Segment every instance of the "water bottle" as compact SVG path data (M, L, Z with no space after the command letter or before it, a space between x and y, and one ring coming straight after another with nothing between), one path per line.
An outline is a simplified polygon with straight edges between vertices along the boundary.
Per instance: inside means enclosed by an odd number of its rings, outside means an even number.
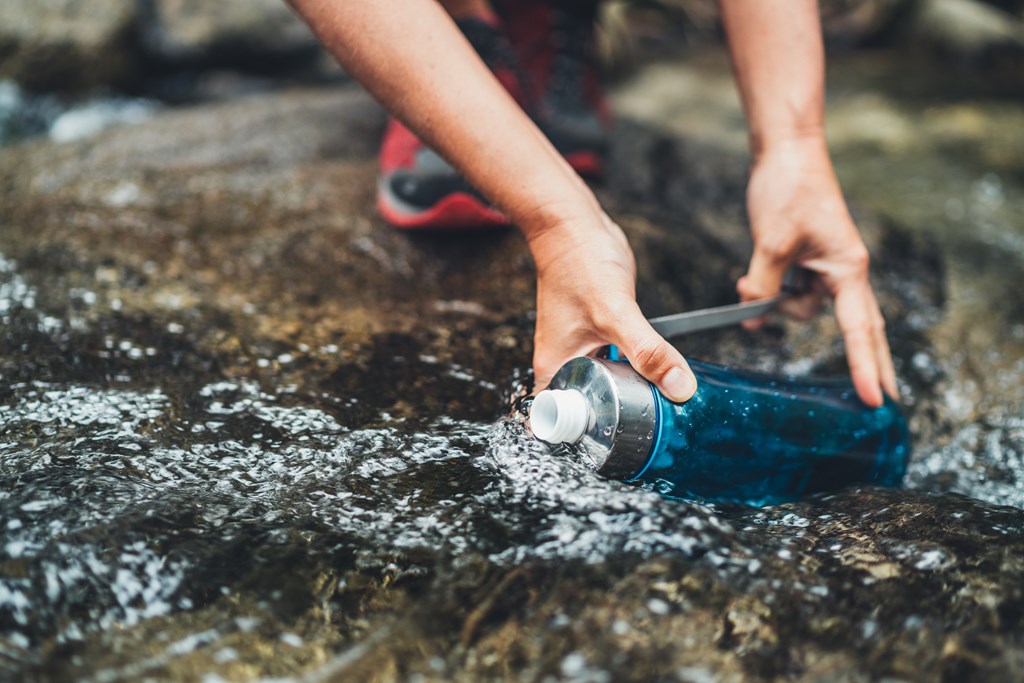
M911 452L907 424L896 403L886 396L884 405L872 409L859 400L849 380L779 377L691 360L690 366L698 380L698 392L686 403L672 403L625 362L587 357L572 359L557 372L547 390L538 393L530 409L530 424L535 437L552 444L572 444L602 476L644 484L669 497L737 502L752 505L771 505L856 484L900 485Z

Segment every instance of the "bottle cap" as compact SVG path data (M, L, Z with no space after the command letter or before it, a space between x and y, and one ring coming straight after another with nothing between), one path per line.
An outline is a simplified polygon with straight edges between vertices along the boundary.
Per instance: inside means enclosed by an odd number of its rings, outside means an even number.
M533 402L530 415L532 432L538 438L549 443L574 443L581 439L586 431L590 414L586 400L581 392L574 390L549 390L540 391Z
M534 400L529 417L534 436L550 443L572 443L585 454L598 472L605 476L629 480L641 471L649 456L657 420L656 396L653 387L627 363L588 357L571 359L554 376L547 390L540 392Z

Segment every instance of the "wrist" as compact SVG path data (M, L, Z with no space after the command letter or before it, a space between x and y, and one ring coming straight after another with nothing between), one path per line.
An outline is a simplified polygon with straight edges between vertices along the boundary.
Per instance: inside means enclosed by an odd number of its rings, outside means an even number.
M538 250L543 250L554 244L563 244L567 240L575 239L586 233L588 227L603 219L604 213L593 194L585 187L581 190L557 193L555 198L531 201L525 206L513 208L512 213L514 220L524 235L536 259Z
M543 280L546 274L561 273L563 278L567 268L572 271L585 264L590 265L606 260L608 253L612 253L632 265L632 254L625 236L620 229L598 205L593 209L571 216L565 215L557 221L534 231L526 238L535 263L539 280Z
M594 217L582 213L574 216L558 210L557 215L548 215L534 223L530 229L522 229L539 275L541 275L558 262L576 252L573 245L578 245L587 239L587 233L594 222Z
M755 165L764 158L782 154L788 155L795 154L815 156L829 158L828 150L823 126L818 125L782 130L767 134L751 133L751 151Z

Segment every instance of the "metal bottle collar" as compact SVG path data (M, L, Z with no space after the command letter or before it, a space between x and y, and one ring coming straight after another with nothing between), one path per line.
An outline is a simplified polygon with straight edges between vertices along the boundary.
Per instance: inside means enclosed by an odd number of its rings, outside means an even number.
M589 357L579 357L571 360L561 367L549 384L549 389L571 389L583 393L590 410L586 431L576 445L587 457L601 475L626 481L640 472L648 460L653 443L657 424L657 405L653 387L627 363Z

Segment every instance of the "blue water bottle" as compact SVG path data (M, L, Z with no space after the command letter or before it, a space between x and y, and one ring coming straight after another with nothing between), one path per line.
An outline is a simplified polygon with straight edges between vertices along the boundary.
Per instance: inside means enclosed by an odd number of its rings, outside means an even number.
M586 357L571 360L557 372L547 390L538 393L531 406L530 421L534 435L545 442L573 444L602 476L648 484L664 495L759 505L774 504L855 484L900 485L911 452L907 424L896 403L887 397L883 406L872 409L858 399L850 381L778 377L690 360L690 366L698 380L698 392L686 403L672 403L625 362Z

